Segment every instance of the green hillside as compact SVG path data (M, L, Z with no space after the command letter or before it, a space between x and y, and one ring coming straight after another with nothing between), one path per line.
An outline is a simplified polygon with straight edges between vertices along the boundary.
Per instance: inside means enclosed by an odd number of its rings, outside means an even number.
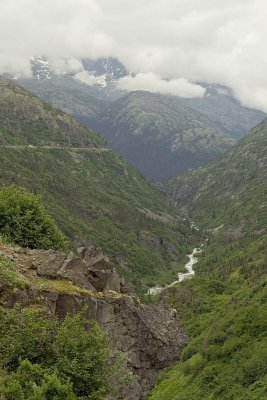
M104 147L105 143L99 136L92 131L83 127L73 118L67 114L59 110L54 109L49 105L32 96L29 92L12 82L0 77L0 145L54 145L96 147Z
M267 396L267 279L266 275L267 267L267 235L263 236L255 240L247 239L234 242L230 240L224 240L213 242L207 246L197 268L198 277L174 287L163 296L162 302L176 308L191 339L183 351L180 361L173 367L163 373L160 380L149 399L154 400L255 400L264 400Z
M267 204L266 200L267 192L267 119L258 125L232 149L222 158L212 162L203 167L180 176L168 183L167 188L179 207L185 207L192 217L196 220L205 228L219 228L227 231L233 236L237 237L245 233L260 233L266 231L267 219Z
M1 111L0 130L4 146L0 147L0 184L15 184L42 195L47 209L62 230L71 240L75 247L90 243L100 247L119 265L121 272L139 288L160 280L161 275L174 275L177 266L186 253L193 239L188 225L175 217L175 213L168 207L166 198L121 158L113 152L103 148L103 142L96 134L83 127L66 114L51 108L14 84L1 79L0 84ZM64 134L68 134L68 141L64 149ZM33 143L34 148L25 144ZM5 104L4 98L9 99Z
M29 92L55 107L73 116L77 119L82 118L88 118L92 117L104 107L109 99L106 96L98 94L94 88L83 83L82 82L67 75L60 75L47 80L29 79L20 79L19 83L22 87L26 88Z
M150 400L219 400L263 400L267 398L267 238L266 230L267 222L266 206L267 146L267 120L257 127L222 159L171 181L168 187L179 205L189 212L194 221L207 229L207 236L199 262L195 267L196 277L190 281L185 281L164 292L160 300L164 304L176 307L190 338L178 363L163 374L151 396Z

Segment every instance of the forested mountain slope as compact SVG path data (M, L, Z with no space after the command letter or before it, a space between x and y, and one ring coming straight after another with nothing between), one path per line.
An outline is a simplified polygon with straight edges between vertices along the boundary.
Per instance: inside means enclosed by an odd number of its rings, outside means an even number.
M267 279L266 275L267 267L267 234L254 238L243 238L234 241L224 236L212 240L205 245L199 264L196 268L197 276L190 281L185 281L168 290L162 295L161 303L176 308L190 339L188 344L183 351L180 361L173 367L162 374L159 382L149 399L154 400L219 400L265 400L267 395L267 330L266 326L267 314Z
M216 124L217 128L223 132L237 139L243 137L246 133L248 131L266 118L266 114L262 111L257 110L245 107L237 100L235 98L232 92L229 88L219 85L214 85L202 83L201 84L206 90L205 96L201 98L183 99L184 104L205 115Z
M64 76L56 76L48 80L35 80L30 79L20 80L19 84L24 87L34 95L38 97L42 100L63 111L73 116L77 119L82 118L91 118L104 107L109 99L103 95L95 93L93 88L80 81L69 76L62 75Z
M89 86L69 76L57 76L47 80L22 80L21 84L40 98L73 115L86 126L97 130L110 146L122 155L143 174L152 180L157 181L170 178L179 172L201 165L211 158L221 154L232 146L235 141L229 134L222 133L215 122L186 103L185 99L146 92L138 91L123 95L119 93L118 99L110 98L105 91L95 92L94 86Z
M203 252L199 257L199 262L195 267L196 277L189 281L184 281L162 292L160 303L176 308L190 339L182 354L180 361L162 375L150 398L152 400L218 400L265 400L267 395L267 238L266 230L267 222L266 206L267 148L267 121L265 120L254 129L222 159L190 172L170 182L169 186L179 205L185 208L199 225L206 228L206 239L203 243Z
M76 75L67 70L63 70L60 74L50 65L46 58L36 58L32 60L32 78L23 79L19 79L19 83L30 91L51 104L78 117L82 109L93 110L99 99L106 101L112 101L119 98L124 94L117 86L118 80L123 77L130 74L118 59L112 58L101 58L94 60L87 59L82 60L83 68L82 75ZM245 107L236 99L233 92L227 87L216 84L210 84L203 82L197 83L206 89L204 97L188 98L174 97L181 104L190 108L206 116L209 120L213 122L218 130L226 134L235 138L239 138L245 135L247 131L260 122L266 117L265 113L261 111Z
M105 147L104 141L96 134L92 131L81 126L74 118L59 110L54 109L49 105L41 101L19 86L7 80L0 77L0 145L61 145L75 147Z
M243 233L254 233L266 231L267 215L267 121L266 119L257 126L222 158L176 178L170 181L167 188L179 206L184 207L201 223L203 227L214 228L221 226L237 236Z
M108 144L122 155L133 165L146 176L155 181L169 178L180 172L202 164L206 161L223 153L233 145L235 140L217 130L216 126L205 116L182 104L178 99L153 93L138 91L129 94L107 105L105 109L100 111L92 122L93 126L107 140Z
M105 149L102 139L96 134L79 125L73 118L43 103L16 85L5 80L0 79L0 100L1 110L0 131L2 136L0 151L0 184L16 184L43 195L48 210L55 219L64 233L77 245L89 243L102 247L103 251L114 259L127 277L140 287L140 277L144 278L142 282L144 286L164 272L170 274L186 252L191 239L186 237L192 235L188 225L176 217L172 210L168 207L166 198L121 158L112 151Z

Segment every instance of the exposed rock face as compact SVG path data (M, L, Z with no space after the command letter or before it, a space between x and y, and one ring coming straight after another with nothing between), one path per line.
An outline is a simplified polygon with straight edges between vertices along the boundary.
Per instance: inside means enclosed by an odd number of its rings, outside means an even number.
M124 393L126 399L136 400L142 398L148 394L155 383L158 371L174 362L178 357L182 348L186 342L186 336L179 327L179 322L175 310L170 310L163 307L151 306L140 304L131 297L125 296L115 297L107 296L101 299L78 296L62 295L58 294L51 297L51 292L46 295L47 307L60 317L64 317L68 313L73 314L82 309L86 304L88 307L88 318L96 319L100 325L109 335L111 345L117 350L127 354L128 362L128 367L140 378L134 385L133 391Z
M20 273L24 270L25 276L34 275L34 284L23 289L15 288L9 288L5 290L4 282L1 282L0 303L6 307L12 307L17 304L24 306L31 304L43 305L48 312L63 319L67 313L74 314L87 306L87 319L95 319L109 336L111 348L124 354L127 358L127 368L136 375L137 379L127 385L123 384L118 387L120 394L124 400L139 400L144 398L154 386L159 370L172 364L178 357L187 340L186 335L180 327L176 311L161 306L140 304L136 298L124 293L126 286L117 273L115 268L102 253L93 248L81 249L79 257L71 253L67 256L59 252L53 251L44 251L15 249L5 246L0 247L3 255L14 260ZM53 282L66 278L85 289L84 293L69 293L37 285L38 276L43 277L50 277ZM113 400L112 396L109 400Z
M32 266L37 269L38 275L53 278L66 278L79 286L86 289L99 292L103 292L111 290L120 293L127 293L128 291L124 279L119 276L114 266L106 256L100 251L91 246L92 247L83 248L79 249L80 255L78 256L71 252L66 258L65 254L55 251L40 251L34 250L30 251L34 254L34 261Z

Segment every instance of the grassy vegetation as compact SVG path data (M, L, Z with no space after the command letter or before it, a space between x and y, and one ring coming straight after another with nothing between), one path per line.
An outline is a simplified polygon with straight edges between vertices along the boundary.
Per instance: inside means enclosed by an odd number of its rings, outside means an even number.
M151 400L262 400L267 398L267 280L266 276L267 268L267 205L266 201L267 185L266 176L267 120L260 124L231 151L223 158L177 178L169 183L168 187L179 205L184 208L198 225L206 229L220 228L213 231L195 268L197 277L190 281L186 281L170 289L163 295L162 302L177 308L190 339L182 354L181 359L176 365L163 373L161 379L150 397Z
M99 294L78 286L66 279L51 279L43 277L32 276L27 278L30 282L31 286L36 287L41 290L53 291L61 294L78 295L90 297L92 296L96 297L100 297L101 293Z
M23 288L27 286L28 286L28 281L23 275L18 273L17 268L15 264L4 257L0 255L0 277L1 281L18 288Z
M163 373L158 384L150 397L151 400L218 400L262 400L267 398L267 331L266 327L267 315L267 280L266 276L267 266L267 235L263 236L255 240L243 239L233 242L223 236L219 239L208 244L197 268L198 277L170 289L164 297L163 302L177 308L190 338L189 342L182 353L181 360L173 367Z

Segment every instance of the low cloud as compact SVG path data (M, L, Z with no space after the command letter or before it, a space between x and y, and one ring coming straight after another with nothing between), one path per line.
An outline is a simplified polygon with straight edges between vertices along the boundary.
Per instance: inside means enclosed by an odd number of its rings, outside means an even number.
M103 77L95 76L91 74L86 71L81 71L74 76L74 79L78 80L88 85L89 86L93 86L97 84L102 86L106 86L106 83L104 75Z
M83 68L82 62L80 60L73 58L66 59L58 58L50 58L52 59L48 59L49 64L53 70L56 74L64 74L69 73L73 74L77 73L82 72Z
M203 97L205 93L205 90L202 86L190 83L189 81L183 78L167 80L162 79L158 76L150 71L146 73L139 73L135 76L128 75L128 76L121 78L118 82L118 88L122 90L131 91L143 90L151 92L164 94L182 97L187 98L199 97Z
M49 59L62 59L62 60L113 56L118 58L128 70L138 75L152 73L159 77L176 81L182 78L187 82L197 82L216 83L229 87L242 104L267 111L267 53L266 49L267 31L266 17L267 13L267 0L145 0L45 0L0 0L1 11L0 16L0 71L30 74L29 58L45 56ZM127 85L139 83L136 79L127 81ZM156 84L165 87L165 82ZM181 81L178 85L183 86Z

